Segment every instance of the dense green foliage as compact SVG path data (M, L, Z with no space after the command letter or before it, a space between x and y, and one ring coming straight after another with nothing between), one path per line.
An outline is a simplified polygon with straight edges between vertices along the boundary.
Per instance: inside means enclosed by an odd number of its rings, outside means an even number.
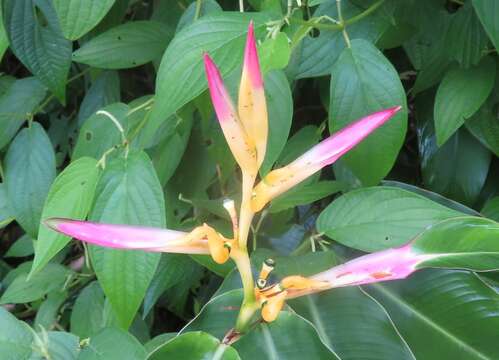
M3 0L0 33L0 359L98 360L185 359L492 359L499 359L499 272L472 272L498 269L499 167L499 0L253 0L239 1L223 0ZM260 175L290 162L321 140L368 113L400 104L401 112L337 162L276 199L254 220L249 242L254 273L269 256L277 262L272 280L295 274L312 275L360 254L403 245L412 239L417 250L447 254L407 280L335 289L290 301L274 323L255 322L250 331L239 338L223 339L234 325L242 298L241 281L232 261L219 266L208 256L127 251L82 244L48 229L40 220L55 216L111 223L154 226L187 231L207 221L228 237L233 229L221 202L227 197L240 200L241 177L214 113L207 90L202 55L207 51L219 66L232 97L236 99L249 20L254 22L269 114L269 142Z

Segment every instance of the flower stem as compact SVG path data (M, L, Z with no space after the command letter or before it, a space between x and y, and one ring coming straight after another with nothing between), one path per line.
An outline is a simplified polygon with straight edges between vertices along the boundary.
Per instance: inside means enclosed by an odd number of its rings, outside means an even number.
M241 333L246 331L249 325L251 319L260 306L255 300L254 289L254 283L250 261L247 249L247 244L248 236L254 214L251 208L250 203L255 180L255 176L247 173L243 171L242 198L239 219L239 227L238 246L231 251L231 256L235 263L240 274L243 286L244 297L240 312L236 324L236 330Z

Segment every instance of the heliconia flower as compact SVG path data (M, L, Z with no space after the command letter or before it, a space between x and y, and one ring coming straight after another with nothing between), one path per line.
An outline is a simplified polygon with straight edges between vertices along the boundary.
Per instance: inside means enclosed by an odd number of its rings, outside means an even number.
M324 167L333 163L343 155L353 148L371 133L395 115L402 107L398 106L374 113L360 119L332 135L318 144L285 167L271 171L254 189L252 201L251 205L254 212L260 211L269 201L293 187Z
M266 151L268 132L268 116L262 75L260 68L255 39L253 22L250 22L244 55L244 62L239 90L238 107L238 111L241 121L248 136L256 146L258 167L262 164Z
M365 255L334 267L330 269L307 278L308 283L302 280L296 281L284 278L281 283L287 290L287 298L292 298L333 288L357 285L361 285L391 280L403 279L407 277L418 269L418 265L436 256L435 254L421 254L415 251L410 243L398 248L393 248Z
M256 149L254 144L247 134L241 122L230 97L223 83L220 73L218 69L209 55L205 53L204 60L205 70L208 82L208 86L214 108L226 140L233 155L242 170L250 173L256 176L258 170Z
M43 221L45 225L56 231L88 243L112 248L141 250L153 252L185 253L190 254L211 254L216 262L225 262L229 256L229 249L223 246L226 240L212 229L206 225L196 228L190 233L160 228L124 225L107 224L60 218L50 218Z

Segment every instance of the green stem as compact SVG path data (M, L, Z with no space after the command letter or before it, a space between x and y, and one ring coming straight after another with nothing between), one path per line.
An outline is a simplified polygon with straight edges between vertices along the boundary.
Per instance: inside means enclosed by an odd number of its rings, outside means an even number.
M231 252L231 256L235 263L240 274L243 286L244 297L236 324L236 330L241 333L246 331L254 314L260 307L255 299L254 290L254 283L250 261L247 249L247 243L249 231L254 214L250 206L251 197L255 180L255 176L243 172L242 193L242 198L239 219L239 227L238 246Z
M341 0L336 0L337 7L337 11L340 24L341 25L343 26L342 33L343 36L346 44L348 48L351 48L351 44L350 39L346 30L346 26L342 13Z
M355 23L361 20L372 13L376 10L383 4L385 0L379 0L361 13L346 20L341 24L324 24L315 22L316 19L314 18L307 20L298 19L294 18L289 18L289 22L300 25L304 25L321 30L341 31L347 26Z
M200 16L201 8L202 4L202 0L196 0L196 6L195 10L194 21L196 21Z

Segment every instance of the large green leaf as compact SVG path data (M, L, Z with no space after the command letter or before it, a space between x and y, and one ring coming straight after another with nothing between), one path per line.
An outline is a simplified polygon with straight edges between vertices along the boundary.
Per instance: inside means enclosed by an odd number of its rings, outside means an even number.
M79 49L73 53L73 60L77 62L83 63L94 67L108 69L121 69L135 67L146 63L158 58L162 55L171 36L164 25L158 22L142 20L142 21L127 22L111 29L101 34L87 42Z
M499 196L497 196L493 198L488 200L480 212L484 215L483 216L487 217L496 221L499 221Z
M404 244L422 231L428 226L450 218L462 216L463 214L435 202L418 194L398 188L381 186L382 187L363 188L349 192L336 199L322 212L317 221L317 229L336 241L348 246L365 251L375 251Z
M98 222L165 227L165 207L163 193L151 162L147 155L142 152L131 152L126 158L120 157L115 158L108 163L99 181L96 192L96 197L90 219ZM120 326L127 328L131 323L143 299L148 286L154 274L161 254L138 251L130 251L91 246L91 258L99 281L117 316Z
M2 21L0 21L0 61L1 61L5 52L9 46L8 36L7 36L4 25L3 24L2 6L0 6L0 18Z
M235 343L233 345L234 347L244 359L285 359L289 360L309 358L310 359L341 359L321 341L316 330L311 323L299 316L290 312L282 311L274 322L270 323L261 323Z
M297 78L302 78L322 76L328 74L341 53L347 47L341 31L326 31L320 31L319 36L315 37L308 36L303 39L301 44L296 49L295 55L299 60L298 68L295 74ZM388 27L388 22L373 14L365 19L348 26L348 34L351 39L363 39L374 43L378 40L383 32ZM354 1L342 1L342 15L346 20L361 13L368 6ZM314 13L314 17L327 16L334 18L338 18L336 2L328 1L319 6Z
M454 132L469 118L477 111L486 100L494 86L496 66L491 56L485 58L477 65L468 69L454 68L447 72L438 88L435 100L434 111L435 127L437 139L437 144L440 146L445 143Z
M260 169L260 174L266 174L271 168L273 164L278 158L286 143L291 126L293 113L293 103L291 91L286 77L282 71L271 71L265 75L265 91L268 110L269 130L267 146L265 158Z
M17 275L0 299L0 304L13 303L24 303L34 301L39 299L53 290L62 290L67 278L70 274L69 270L61 265L57 264L48 264L44 269L28 278L27 272L21 271Z
M376 131L342 158L344 162L365 185L376 185L390 170L394 164L405 137L407 125L406 96L397 72L389 61L370 43L361 39L352 41L351 48L345 48L332 68L331 93L329 121L329 126L331 133L335 132L356 120L375 111L398 105L402 106L403 110L381 128Z
M493 43L497 50L499 47L499 19L497 15L499 12L499 3L495 0L472 0L473 7L486 31Z
M120 101L120 79L118 73L115 71L104 71L95 78L90 87L86 92L79 109L78 114L78 124L81 125L93 114L106 106Z
M495 359L499 351L499 345L495 336L495 332L499 325L499 295L478 278L475 274L466 272L445 270L426 270L414 274L409 280L379 284L368 287L368 291L386 308L395 325L417 358L426 360L449 359L463 360L478 359Z
M306 205L343 190L346 190L346 186L344 183L337 181L320 181L316 183L306 184L283 194L272 201L269 210L272 214L278 212L301 205Z
M419 110L417 114L418 136L423 182L426 188L442 195L470 206L474 204L486 180L491 160L491 153L464 129L459 129L442 147L438 148L432 120L433 110L432 102L423 96L415 101Z
M0 228L4 227L14 220L12 213L12 212L8 203L8 199L6 190L6 186L2 183L0 183Z
M4 308L0 306L0 352L6 360L25 360L29 359L32 352L31 344L32 340L32 334L28 325L18 320Z
M24 121L32 115L36 107L45 97L46 89L37 79L31 77L14 81L0 97L0 149L7 145L22 125Z
M57 13L64 36L68 39L75 40L84 35L100 22L115 2L115 0L53 0L55 9Z
M221 340L234 327L243 298L242 289L234 289L226 292L220 295L215 296L208 301L196 317L189 322L180 332L182 334L194 331L204 331Z
M3 14L5 27L8 35L12 51L23 64L63 102L65 102L65 92L66 78L70 67L72 43L65 39L61 31L55 10L50 0L3 0ZM38 10L44 16L38 15Z
M341 359L414 359L413 355L383 307L375 300L358 287L351 287L331 290L326 292L293 300L289 304L297 313L312 322L323 342L335 351Z
M239 360L240 358L236 350L230 346L220 343L219 340L208 334L201 332L190 332L173 338L155 349L148 355L147 359L153 360L174 359L204 360L206 359L235 360Z
M223 76L227 75L241 63L243 55L243 49L248 25L251 19L255 22L255 30L259 35L265 27L264 20L268 18L256 13L235 13L225 12L220 14L207 15L181 30L174 38L167 48L163 56L156 80L156 99L150 119L145 129L148 134L154 134L160 126L161 122L191 100L199 95L207 88L202 61L203 52L208 52L220 68Z
M484 105L469 119L466 122L466 128L485 146L497 156L499 156L499 116L498 112L494 110L498 103L496 103L493 95L491 95ZM499 90L499 87L495 88Z
M50 141L42 126L34 121L30 127L24 129L18 134L9 147L5 160L5 183L10 206L12 213L16 220L32 238L36 238L44 202L56 174L54 150Z
M148 314L158 299L165 291L182 283L189 283L189 279L198 271L198 268L194 262L190 257L183 254L162 254L161 259L159 263L155 274L146 293L144 300L144 317Z
M411 247L416 253L429 254L433 255L428 259L425 259L417 265L421 268L430 267L455 268L487 271L499 269L499 223L489 219L476 217L462 217L447 220L433 226L416 237L412 243Z
M448 46L444 48L449 52L450 58L456 60L464 67L469 67L478 63L482 56L487 46L488 41L487 36L480 22L473 9L471 2L468 2L458 10L452 18L449 30L446 39Z
M75 161L65 168L63 172L58 175L51 187L44 206L42 214L42 220L52 217L62 217L82 220L86 218L92 204L95 190L99 176L99 168L97 165L97 160L86 157L82 157ZM35 273L38 271L70 241L70 237L58 233L40 224L36 246L35 257L31 273Z
M90 338L88 345L83 348L77 360L144 360L146 357L146 352L144 348L137 339L127 332L117 328L108 327L102 330L94 336Z
M33 353L29 360L44 360L48 359L53 360L76 360L80 349L79 338L72 334L60 331L51 331L47 332L44 332L37 334L33 343Z
M76 300L72 309L70 322L71 328L71 332L83 338L87 338L96 333L103 327L106 325L105 312L104 313L105 297L103 292L97 281L93 281L81 291Z

